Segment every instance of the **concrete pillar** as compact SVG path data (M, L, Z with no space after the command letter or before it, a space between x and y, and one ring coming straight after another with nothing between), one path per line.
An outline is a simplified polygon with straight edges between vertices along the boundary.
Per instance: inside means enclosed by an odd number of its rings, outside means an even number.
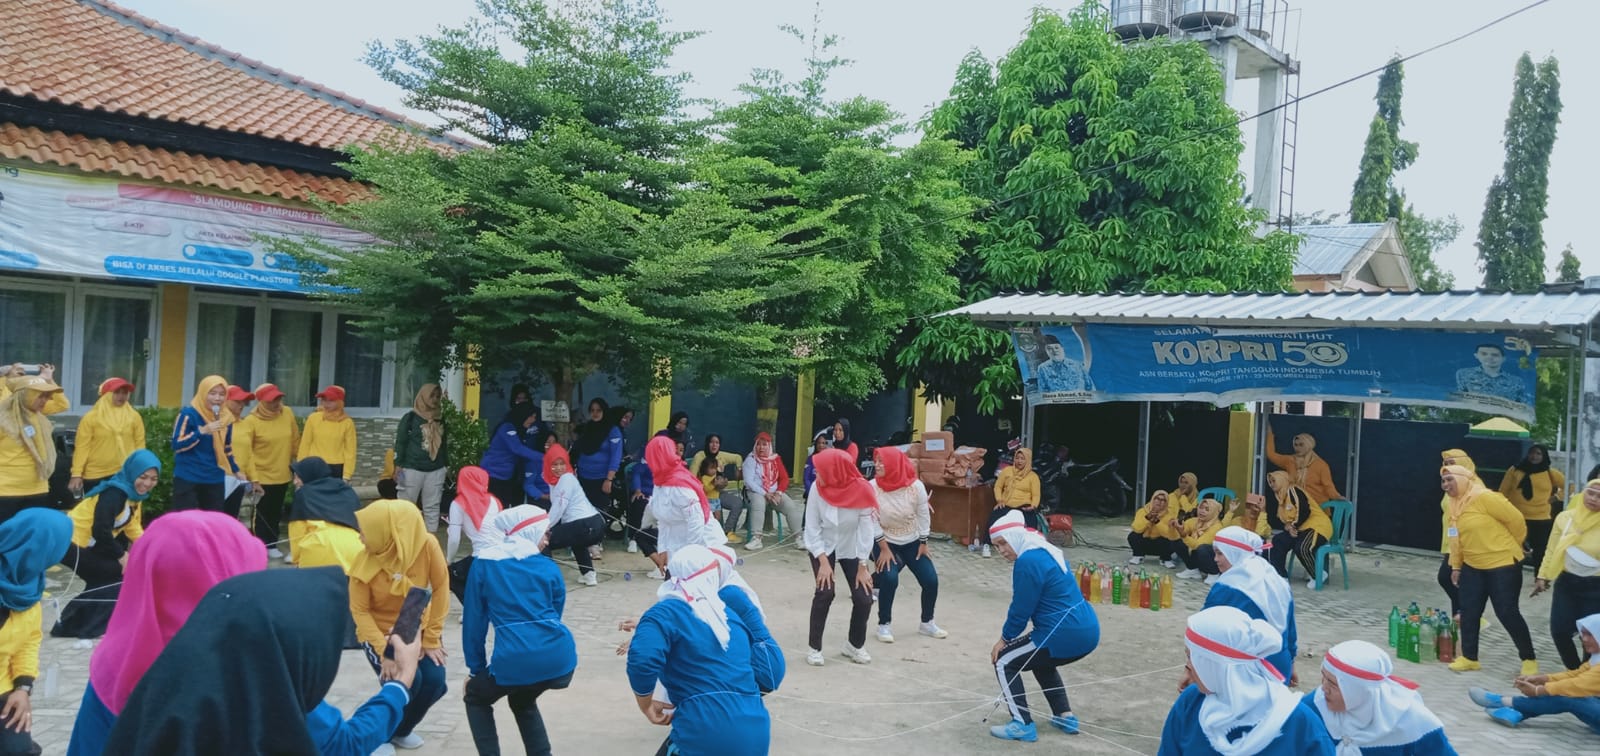
M1284 112L1279 110L1256 119L1256 134L1254 142L1254 163L1251 186L1252 206L1265 211L1269 222L1276 220L1280 211L1278 207L1283 154ZM1257 112L1264 113L1282 104L1285 96L1285 75L1281 69L1273 67L1260 70L1258 78L1259 86Z
M1226 486L1242 498L1251 490L1253 478L1253 465L1255 454L1255 414L1247 411L1230 412L1229 423Z
M801 480L810 449L814 417L815 393L815 371L807 370L796 378L794 449L791 459L791 477L797 481Z
M171 408L184 406L188 403L190 387L183 386L187 332L190 286L176 284L163 284L159 290L159 338L156 391L145 391L145 403Z

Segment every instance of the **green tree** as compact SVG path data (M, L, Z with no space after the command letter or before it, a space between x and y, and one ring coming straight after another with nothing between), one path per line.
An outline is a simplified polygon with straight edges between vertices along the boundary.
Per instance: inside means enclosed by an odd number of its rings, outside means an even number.
M803 347L820 336L808 328L788 329L763 321L763 312L835 299L856 280L858 265L801 252L837 240L825 230L836 207L792 215L757 229L738 199L714 187L715 168L695 158L706 142L703 128L684 115L683 75L667 74L670 55L690 34L669 31L652 0L619 0L557 6L534 0L479 0L481 19L416 41L373 46L368 60L381 74L405 88L407 105L432 112L487 144L482 150L443 152L401 144L353 150L347 167L374 190L372 200L328 209L334 220L379 240L354 252L310 242L294 250L327 264L327 296L363 314L362 325L377 335L415 343L422 360L529 370L553 383L557 397L569 399L582 376L601 369L635 387L665 388L662 361L693 377L712 375L735 363L746 374L785 374L804 364Z
M926 130L931 137L953 140L977 156L963 177L969 189L991 203L981 215L981 227L955 265L964 301L974 301L1004 290L1101 291L1223 291L1285 288L1290 281L1295 239L1279 232L1259 239L1254 232L1262 217L1244 205L1238 161L1243 148L1236 115L1224 99L1223 81L1214 63L1200 44L1159 40L1125 47L1106 35L1104 11L1086 4L1065 17L1036 8L1020 43L993 67L975 52L962 61L949 97L933 111ZM994 412L1019 386L1007 335L953 317L920 322L898 360L939 397L976 397L978 411Z
M1558 269L1557 282L1566 283L1577 283L1582 282L1581 262L1575 254L1569 242L1563 250Z
M1352 196L1350 218L1352 223L1369 223L1382 222L1390 216L1391 197L1393 193L1394 151L1387 122L1380 113L1372 118Z
M1417 287L1422 291L1448 291L1455 286L1455 276L1437 265L1436 253L1450 244L1459 236L1462 227L1454 214L1440 218L1429 218L1416 211L1402 191L1396 195L1400 210L1397 217L1398 228Z
M1488 189L1477 242L1480 263L1484 272L1483 287L1494 290L1521 292L1535 291L1545 279L1545 252L1542 226L1547 213L1549 160L1556 140L1561 108L1558 62L1550 56L1536 65L1526 52L1517 61L1514 89L1504 135L1506 157L1502 171Z

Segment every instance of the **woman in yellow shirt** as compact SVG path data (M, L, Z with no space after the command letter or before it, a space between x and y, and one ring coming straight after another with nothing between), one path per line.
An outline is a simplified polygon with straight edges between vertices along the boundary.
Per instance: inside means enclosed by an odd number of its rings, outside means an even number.
M73 537L61 564L73 570L84 583L84 589L62 610L52 636L94 639L104 635L119 593L130 548L144 534L141 506L158 482L161 466L159 458L147 449L139 449L128 456L117 473L91 489L70 513L74 526Z
M1528 530L1526 547L1529 564L1540 565L1543 561L1552 526L1552 510L1559 504L1567 483L1560 470L1551 467L1548 451L1543 445L1533 444L1524 458L1507 470L1498 489L1524 516Z
M302 567L339 566L348 574L364 549L356 513L361 507L360 498L347 482L333 475L327 463L317 456L298 460L293 467L293 481L296 491L288 520L289 559Z
M1195 516L1180 526L1184 548L1183 555L1186 569L1175 576L1184 579L1200 579L1205 576L1218 575L1220 571L1216 561L1213 543L1217 534L1224 526L1220 516L1221 504L1214 498L1208 497L1198 502Z
M344 404L346 393L341 386L331 385L316 395L320 406L306 419L298 447L298 458L319 457L328 463L334 476L349 481L355 470L357 458L357 436L353 420L345 413Z
M45 590L45 571L60 560L69 545L73 529L71 520L62 512L35 507L22 512L0 525L0 609L7 613L0 627L0 719L5 723L0 729L0 753L25 754L32 752L31 692L39 667L39 651L42 640L42 612L39 604Z
M68 486L73 493L81 495L85 489L93 489L102 481L116 474L131 453L146 447L145 430L142 418L129 402L134 385L121 378L114 377L100 383L97 402L82 418L77 425Z
M1275 511L1269 510L1269 522L1280 531L1271 540L1270 561L1281 575L1287 576L1287 562L1291 554L1295 555L1311 577L1307 585L1315 588L1315 554L1317 549L1328 543L1332 535L1332 522L1317 500L1305 490L1294 484L1288 472L1275 471L1267 475L1268 486L1275 494L1278 505Z
M48 481L56 466L56 448L52 437L53 425L44 413L45 406L54 397L63 393L61 387L42 377L35 376L13 381L11 394L0 400L0 523L26 508L51 505Z
M1578 618L1600 613L1600 480L1590 480L1584 489L1573 497L1577 505L1556 516L1531 597L1553 588L1550 622L1551 637L1567 670L1576 669L1584 660L1574 642Z
M284 393L272 383L266 383L257 387L253 393L258 403L252 412L236 425L233 453L243 475L252 482L259 497L255 509L253 532L268 548L269 558L278 559L284 557L279 545L283 504L293 477L291 467L299 442L300 430L293 411L283 405Z
M26 373L22 363L15 363L0 370L0 401L10 395L16 386L22 385L35 376ZM51 396L41 411L47 415L61 414L69 409L69 403L63 392ZM55 366L48 363L40 364L36 376L52 382Z
M1169 568L1175 567L1175 560L1184 552L1177 519L1177 510L1170 505L1167 492L1158 490L1153 493L1149 502L1137 510L1132 520L1132 529L1127 539L1132 554L1128 564L1140 565L1145 556L1156 556Z
M1223 527L1236 526L1255 533L1266 542L1271 540L1272 534L1271 518L1266 512L1266 498L1258 493L1247 493L1242 501L1236 500L1229 516L1224 520Z
M1021 513L1028 528L1037 530L1039 526L1038 506L1041 495L1041 484L1038 476L1031 468L1031 452L1027 447L1014 450L1011 464L1000 470L993 485L996 500L996 504L989 517L987 525L980 535L982 546L982 556L989 557L992 551L987 531L1002 517L1014 510Z
M1335 486L1330 467L1326 461L1315 453L1316 439L1308 433L1297 434L1292 440L1293 455L1278 453L1275 436L1269 421L1266 427L1266 454L1270 462L1288 473L1293 483L1308 494L1318 503L1344 499Z
M403 500L377 500L356 512L365 549L349 573L349 598L357 635L376 674L390 672L394 662L383 656L392 626L411 587L431 588L432 597L421 626L423 657L419 662L409 701L391 742L404 749L418 749L424 741L412 731L429 709L445 693L445 654L442 644L443 625L450 605L448 565L438 541L425 527L421 513L413 503Z
M1538 674L1538 666L1528 627L1518 605L1522 579L1521 562L1526 529L1522 516L1503 496L1484 487L1473 472L1458 464L1441 469L1441 482L1450 500L1448 536L1453 580L1459 590L1461 610L1460 630L1462 654L1449 667L1458 672L1479 670L1480 620L1487 604L1492 602L1496 616L1512 639L1522 660L1522 675Z
M1437 582L1447 595L1450 601L1452 617L1459 621L1459 592L1452 578L1452 568L1449 555L1450 502L1452 497L1447 493L1441 493L1441 549L1442 559L1437 578ZM1476 466L1466 452L1460 449L1449 449L1441 452L1442 466L1460 465L1472 473L1474 478L1481 483L1475 472Z
M1169 502L1176 511L1179 525L1183 524L1196 515L1198 499L1198 478L1193 472L1186 472L1179 475L1177 488L1169 494Z

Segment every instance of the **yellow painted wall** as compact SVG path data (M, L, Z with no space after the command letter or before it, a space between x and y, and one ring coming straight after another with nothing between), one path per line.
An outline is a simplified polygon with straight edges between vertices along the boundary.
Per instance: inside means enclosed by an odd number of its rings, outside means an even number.
M1251 486L1254 479L1253 471L1255 428L1255 413L1236 411L1230 413L1226 486L1241 497L1251 491Z
M911 398L912 442L919 441L922 435L927 429L928 402L925 396L922 384L918 384L915 389Z
M178 284L163 284L159 291L159 343L157 359L157 388L154 399L158 405L164 407L182 407L189 398L189 388L183 385L187 322L190 286Z
M796 379L796 412L794 440L794 452L791 458L792 478L797 481L802 479L805 463L808 457L811 437L810 430L813 426L815 397L815 373L808 370Z
M462 402L462 412L470 417L476 418L480 416L481 384L481 377L476 365L478 354L478 346L470 346L469 351L469 357L464 373L464 382Z

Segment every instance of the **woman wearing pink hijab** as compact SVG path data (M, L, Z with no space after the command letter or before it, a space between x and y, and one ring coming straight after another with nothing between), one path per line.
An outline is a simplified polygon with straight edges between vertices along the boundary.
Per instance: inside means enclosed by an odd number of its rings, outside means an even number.
M68 750L69 756L93 756L103 753L112 726L141 677L180 628L203 596L216 584L235 575L267 568L267 553L261 542L234 518L218 512L192 510L166 514L156 520L130 550L121 590L103 639L90 658L90 680L81 703Z

